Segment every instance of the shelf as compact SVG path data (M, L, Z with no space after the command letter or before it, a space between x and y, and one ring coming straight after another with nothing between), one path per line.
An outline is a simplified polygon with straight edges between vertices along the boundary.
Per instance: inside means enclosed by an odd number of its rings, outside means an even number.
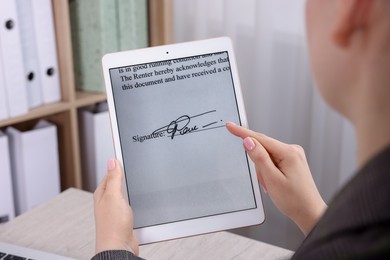
M44 105L36 108L31 109L28 113L25 114L20 116L14 117L0 121L0 127L3 127L16 124L23 122L32 120L48 116L69 110L70 106L71 105L67 102L58 102L56 103Z
M86 92L76 92L76 106L77 108L93 104L101 102L106 101L106 94L104 93Z
M19 127L24 129L32 126L40 119L45 119L57 125L60 164L61 182L62 191L70 187L83 188L80 153L78 117L77 110L82 107L92 105L107 100L106 93L81 92L76 91L72 45L72 40L69 9L69 2L73 0L52 0L58 55L58 65L59 65L62 101L52 104L48 104L32 109L27 113L23 115L3 120L0 120L0 128L11 126ZM150 45L166 44L170 42L172 34L172 0L149 0L150 33L149 38Z

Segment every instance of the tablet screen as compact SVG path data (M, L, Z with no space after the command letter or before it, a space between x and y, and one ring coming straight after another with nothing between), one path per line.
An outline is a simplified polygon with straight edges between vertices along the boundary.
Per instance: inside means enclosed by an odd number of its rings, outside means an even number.
M225 128L225 123L229 121L240 123L240 119L234 86L231 73L228 52L220 52L182 58L115 68L109 70L117 119L129 200L134 212L135 228L140 228L252 209L257 207L255 199L247 156L244 151L241 140L231 135Z

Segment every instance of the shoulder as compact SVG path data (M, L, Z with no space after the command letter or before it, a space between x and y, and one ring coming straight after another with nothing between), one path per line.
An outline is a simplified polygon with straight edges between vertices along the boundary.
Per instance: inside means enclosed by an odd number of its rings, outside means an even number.
M294 257L297 259L318 259L322 258L339 259L362 257L374 258L387 255L390 259L390 216L390 191L389 187L390 179L390 146L376 156L360 170L347 186L342 189L329 206L327 211L297 251Z
M141 258L128 251L122 250L112 250L108 251L105 251L95 255L91 260L114 260L112 259L119 260L143 260L143 258Z
M303 244L294 255L293 259L390 259L390 238L388 234L390 233L390 221L385 223L374 226L369 225L360 229L344 231L344 232L337 233L327 237L313 241L307 244Z

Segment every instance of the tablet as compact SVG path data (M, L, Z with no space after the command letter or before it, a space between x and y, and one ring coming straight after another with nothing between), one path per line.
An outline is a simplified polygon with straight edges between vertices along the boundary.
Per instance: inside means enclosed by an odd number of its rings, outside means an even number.
M243 148L242 141L228 132L225 125L228 120L246 127L247 122L232 45L229 38L212 39L108 54L103 57L103 69L116 156L121 163L125 173L127 195L134 214L134 230L140 244L144 244L187 236L260 224L264 221L264 212L255 169Z

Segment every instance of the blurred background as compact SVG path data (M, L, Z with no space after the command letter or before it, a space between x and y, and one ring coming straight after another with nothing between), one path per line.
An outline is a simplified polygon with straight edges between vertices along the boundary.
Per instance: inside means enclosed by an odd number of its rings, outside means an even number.
M250 127L287 143L298 144L304 148L316 183L325 201L329 203L336 192L354 173L356 165L355 151L356 147L354 134L351 125L326 106L317 91L310 69L305 38L304 0L109 0L55 0L9 1L1 7L0 18L6 25L0 33L0 225L48 201L69 187L93 191L106 173L106 161L115 157L101 66L101 57L107 53L172 43L190 41L222 36L227 36L232 39L236 55L241 84ZM295 250L304 238L299 229L275 208L268 196L263 195L267 220L262 226L240 229L233 232L276 245Z

